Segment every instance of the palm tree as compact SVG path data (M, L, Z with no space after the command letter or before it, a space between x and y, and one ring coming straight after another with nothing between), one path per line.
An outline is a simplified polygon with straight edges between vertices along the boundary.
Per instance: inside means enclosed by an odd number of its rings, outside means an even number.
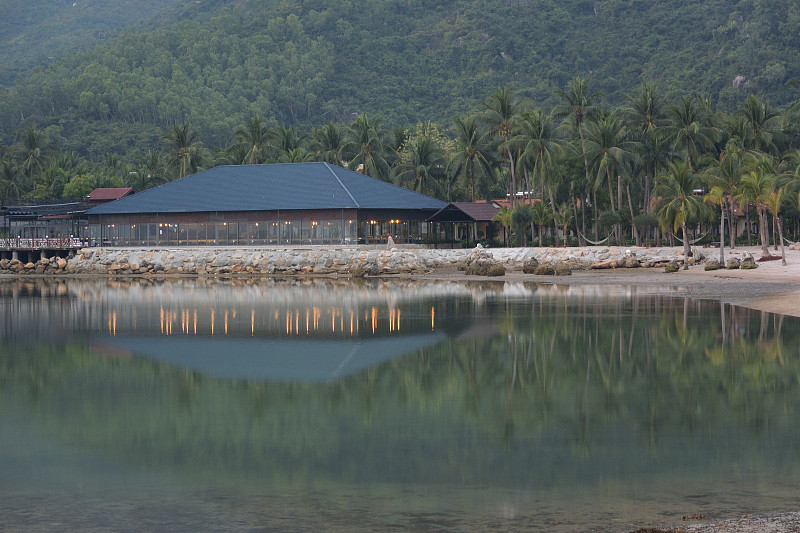
M199 155L198 152L202 144L199 140L199 133L196 131L191 131L187 122L180 125L173 126L169 132L163 137L169 149L169 164L173 164L177 165L179 179L186 177L190 172L196 170Z
M656 204L657 214L663 226L672 226L673 232L681 227L684 247L684 268L688 270L688 262L690 251L690 244L686 224L688 220L698 215L702 208L702 199L694 194L697 185L695 176L692 172L688 161L675 161L669 165L666 172L659 175L657 179L654 194L658 199Z
M507 233L512 224L512 220L511 211L507 206L502 206L497 214L492 218L492 222L498 222L503 226L504 230L504 245L508 245Z
M727 211L729 218L729 239L731 249L735 248L736 228L734 198L735 192L741 178L746 171L745 154L734 142L729 141L726 147L720 155L719 159L712 159L703 176L712 188L719 187L724 193L724 200L728 202ZM721 235L721 241L725 237Z
M567 245L567 227L571 224L573 217L569 203L563 203L554 213L554 219L562 229L563 233L563 240L565 249Z
M346 133L345 129L333 123L329 123L321 128L312 130L313 143L313 147L322 161L340 166L345 158L345 149L347 144Z
M280 154L277 161L281 163L296 163L313 161L314 157L312 153L307 152L304 148L298 147Z
M746 148L763 152L772 155L777 155L778 149L775 143L776 132L778 131L780 115L776 112L772 110L767 102L763 100L758 100L752 93L743 103L739 110L739 115L742 117L747 129L752 144Z
M397 179L399 183L411 189L421 193L427 191L442 192L439 182L443 177L445 172L445 163L441 150L431 138L424 136L410 141L401 152L400 163L397 168ZM449 202L449 190L447 199Z
M711 118L708 108L702 102L696 103L696 99L684 96L678 104L670 107L668 111L669 123L666 129L676 148L682 147L685 151L685 157L691 171L693 167L693 161L699 161L699 155L701 151L711 147L718 132L711 124Z
M483 111L482 118L491 130L496 131L501 140L500 148L509 167L511 179L509 192L512 209L516 204L517 183L514 160L509 141L513 129L523 105L523 101L517 97L514 93L505 87L501 87L482 103Z
M304 132L300 132L297 128L293 126L289 128L279 125L276 129L269 132L269 149L274 160L288 159L286 155L304 147L304 143L308 135Z
M789 189L787 184L778 184L777 180L773 178L773 186L766 196L763 200L766 207L772 214L778 226L778 239L780 240L782 263L783 267L787 264L784 244L783 239L783 230L782 221L780 215L780 211L783 205L789 198Z
M355 154L348 166L351 170L360 170L365 175L386 180L389 175L389 167L383 155L384 147L385 146L382 133L366 114L361 114L354 122L350 129L353 140L347 145L347 149Z
M594 188L598 189L605 180L607 183L612 213L616 213L616 207L621 208L623 198L622 179L626 163L635 161L636 157L632 150L634 146L627 138L627 133L624 123L614 115L608 115L601 120L593 123L587 129L587 138L586 145L591 167L596 169ZM613 189L613 180L612 173L617 175L617 203L615 208ZM622 232L618 226L617 239L619 244Z
M719 259L720 265L725 266L724 251L724 244L725 236L724 223L726 216L726 205L727 201L726 196L726 191L720 186L713 186L710 191L710 192L705 195L704 200L714 205L720 205L720 254Z
M668 145L664 142L662 128L665 122L665 99L651 82L644 82L641 87L628 96L630 106L627 111L633 126L633 131L637 132L635 150L642 162L645 175L643 206L643 212L648 214L650 207L650 200L652 179L663 165L667 164L670 155Z
M40 172L46 159L49 149L48 138L45 132L30 124L23 130L16 133L21 145L22 159L20 167L27 172L28 178L32 178L34 174Z
M511 142L519 151L518 167L525 170L530 169L531 176L534 183L543 190L547 190L551 201L551 206L555 207L553 191L555 171L558 167L557 161L565 152L566 144L558 135L552 119L540 110L536 109L522 113L518 122L514 128Z
M542 231L544 226L550 223L553 219L553 211L543 202L537 202L531 207L531 211L533 222L537 225L538 231L539 248L543 246L543 240Z
M768 250L769 236L767 220L767 213L768 209L767 202L771 193L774 192L776 175L772 158L767 155L755 164L754 168L742 176L738 189L737 201L755 206L759 222L759 232L761 243L762 253L765 257L770 255Z
M447 172L454 176L462 176L470 183L471 201L475 201L475 177L479 175L479 188L481 195L488 200L488 185L485 180L494 174L493 160L490 139L491 133L482 131L478 128L477 121L473 118L464 119L456 118L456 138L457 152L448 165Z
M241 164L257 164L263 161L264 151L269 139L270 132L265 123L257 113L254 116L246 120L245 126L235 131L235 140L239 144L246 150L244 158L241 160Z
M23 181L24 176L20 173L14 163L9 158L5 158L0 161L0 207L4 206L6 201L12 198L19 198L23 193L25 189Z
M591 180L584 136L584 126L586 122L594 119L599 111L595 104L600 97L599 93L590 93L587 81L576 77L569 82L566 90L557 89L556 94L562 101L554 109L552 114L556 117L563 117L569 120L580 141L585 173L585 181L579 191L581 199L581 219L582 234L586 233L585 214L586 187L590 186ZM597 239L596 206L595 207L595 239ZM580 244L584 246L583 237L579 233Z

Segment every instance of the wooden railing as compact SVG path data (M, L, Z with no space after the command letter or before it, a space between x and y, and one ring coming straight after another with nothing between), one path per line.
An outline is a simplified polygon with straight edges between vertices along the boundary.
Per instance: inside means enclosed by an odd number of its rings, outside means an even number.
M77 249L88 246L88 239L72 237L60 237L58 238L4 238L0 239L0 249L11 250L30 250L53 249Z

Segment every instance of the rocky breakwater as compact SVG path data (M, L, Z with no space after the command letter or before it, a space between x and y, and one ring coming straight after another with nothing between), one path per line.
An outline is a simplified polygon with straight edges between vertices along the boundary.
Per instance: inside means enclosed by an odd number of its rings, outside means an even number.
M531 269L531 264L552 266L554 270L559 265L566 265L572 270L605 269L647 267L662 267L672 262L684 262L683 248L589 247L583 248L488 248L480 250L480 257L504 265L507 271ZM475 257L474 250L451 250L421 249L416 251L421 263L431 269L454 267L470 263ZM699 264L705 260L705 256L699 248L692 248L688 264Z
M371 275L427 272L427 267L420 262L413 250L348 248L316 247L312 248L267 248L233 249L190 248L156 250L97 248L82 249L67 263L64 272L76 274L134 275L247 275Z
M212 248L194 247L166 249L106 248L83 248L70 259L60 258L42 259L34 263L23 263L17 260L0 260L0 271L17 275L51 275L74 274L123 276L142 275L194 275L207 276L230 275L288 275L371 276L389 274L420 274L439 269L466 269L472 264L471 275L502 275L506 272L531 270L532 266L552 266L554 273L560 266L560 273L565 274L572 270L602 269L664 266L672 262L682 263L683 248L634 248L612 247L560 248L510 248L434 249L402 247L348 247L320 246L304 248L279 247L259 248ZM695 248L689 260L690 264L699 263L705 259L700 250Z

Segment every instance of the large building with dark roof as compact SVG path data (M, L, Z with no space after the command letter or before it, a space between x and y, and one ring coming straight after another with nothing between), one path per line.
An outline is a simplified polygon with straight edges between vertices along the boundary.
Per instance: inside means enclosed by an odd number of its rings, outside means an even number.
M420 242L425 240L430 228L428 218L446 205L442 201L326 163L289 163L280 164L221 166L95 207L87 211L90 238L95 245L126 246L317 244L385 243L390 235L396 242Z

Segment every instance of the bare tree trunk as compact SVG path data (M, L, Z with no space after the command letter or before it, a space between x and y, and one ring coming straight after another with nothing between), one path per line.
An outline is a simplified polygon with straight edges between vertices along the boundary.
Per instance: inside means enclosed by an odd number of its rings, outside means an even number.
M688 270L689 262L689 256L690 250L689 239L688 237L686 224L685 221L682 225L682 229L684 250L684 270Z
M626 189L628 202L631 218L631 223L634 240L636 246L641 246L641 242L640 237L638 231L634 222L634 210L633 210L631 197L629 184L626 184Z
M779 216L775 216L776 221L777 219L778 230L780 241L782 261L782 266L786 266L787 262L786 261L785 249L783 239L783 233L782 222Z
M737 229L737 222L734 216L734 210L733 197L732 193L729 193L729 222L728 220L730 237L729 244L730 249L735 249L735 244Z
M725 266L724 251L724 246L725 232L724 228L725 214L725 207L724 202L721 202L721 210L720 233L720 256L719 260L721 268Z

